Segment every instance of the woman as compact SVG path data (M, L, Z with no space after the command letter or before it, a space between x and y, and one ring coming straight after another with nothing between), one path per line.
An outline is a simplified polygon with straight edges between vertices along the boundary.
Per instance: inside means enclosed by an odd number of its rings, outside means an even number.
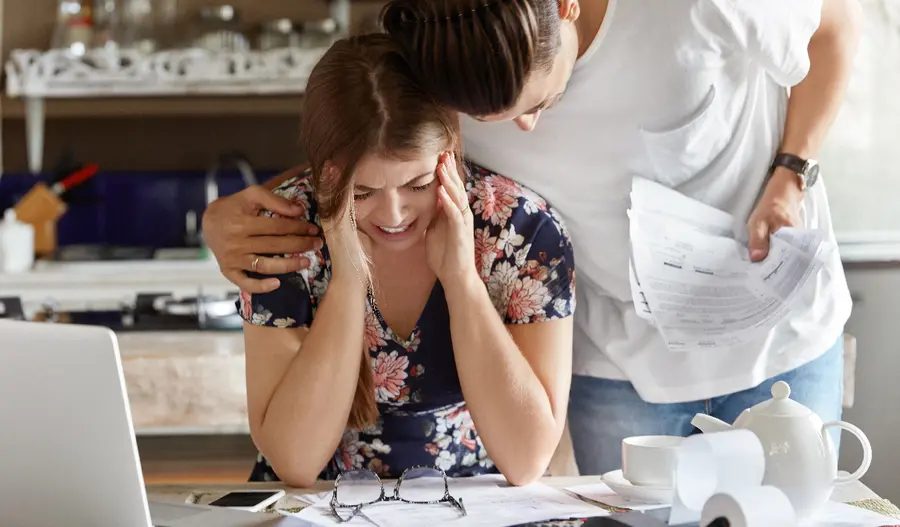
M338 41L314 68L308 83L302 120L303 141L312 169L281 184L275 192L302 207L304 217L324 231L324 248L304 255L312 265L300 272L280 276L280 288L266 293L242 292L250 427L261 454L251 480L277 479L302 487L349 469L366 468L391 478L414 465L436 465L453 477L500 471L513 484L526 484L543 474L558 443L564 425L570 379L574 285L573 254L563 223L540 197L505 178L460 162L457 114L435 104L411 79L406 63L392 39L381 34Z
M529 187L555 205L566 220L579 260L579 313L576 320L569 422L580 474L601 474L620 467L622 438L646 434L686 435L693 432L692 415L703 411L731 423L744 409L770 397L771 384L784 379L792 386L791 398L814 410L825 421L841 419L843 328L852 306L838 250L831 252L823 269L784 320L769 333L746 344L672 353L658 330L635 311L629 284L629 192L634 175L650 179L726 212L747 223L748 259L766 258L769 234L786 225L819 229L835 242L824 178L813 178L812 167L841 103L861 26L859 0L590 0L390 0L383 14L383 26L401 45L419 83L441 104L470 115L461 124L467 158ZM292 253L310 243L302 219L264 222L247 212L263 201L294 215L263 189L255 188L214 203L204 215L204 235L226 277L245 288L272 288L277 280L254 280L242 275L260 252ZM266 276L276 268L299 268L302 259L261 259L258 269Z

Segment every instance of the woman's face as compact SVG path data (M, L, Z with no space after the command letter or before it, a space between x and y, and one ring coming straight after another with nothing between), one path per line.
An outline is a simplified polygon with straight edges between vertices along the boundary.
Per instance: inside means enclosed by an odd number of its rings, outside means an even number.
M415 158L410 161L400 161L381 157L371 153L365 155L358 164L354 173L354 197L358 226L374 243L391 250L400 251L411 247L422 240L426 231L437 211L437 191L439 183L435 173L439 154Z

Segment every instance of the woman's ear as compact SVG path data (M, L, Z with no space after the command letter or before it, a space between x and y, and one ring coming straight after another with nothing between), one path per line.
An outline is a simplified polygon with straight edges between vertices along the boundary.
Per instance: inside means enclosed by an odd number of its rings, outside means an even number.
M328 185L329 189L333 189L339 184L341 175L340 170L335 164L329 161L326 161L323 166L322 180Z
M580 14L580 5L578 0L558 0L560 16L561 20L565 20L572 22L576 20Z

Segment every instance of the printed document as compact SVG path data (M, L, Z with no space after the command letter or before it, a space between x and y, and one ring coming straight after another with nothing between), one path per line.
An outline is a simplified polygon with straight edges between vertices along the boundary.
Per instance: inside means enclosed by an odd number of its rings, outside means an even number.
M630 220L631 255L629 272L633 299L638 315L656 325L671 351L689 351L701 349L724 349L763 339L789 312L793 301L821 269L829 252L835 249L818 230L783 228L771 235L769 255L761 262L750 262L745 226L726 213L643 178L635 178L631 193L632 205L628 212Z
M606 510L595 506L565 492L540 483L517 487L509 486L501 476L490 475L468 478L453 478L449 480L449 490L451 495L462 500L468 514L464 515L447 503L435 504L417 504L393 501L364 506L360 515L344 525L367 525L371 527L415 527L426 526L485 527L501 527L564 518L580 518L609 515ZM293 515L319 525L342 525L333 518L328 504L330 499L330 493L317 503ZM385 482L387 494L391 494L392 490ZM434 495L434 489L425 494ZM442 487L442 481L435 482Z

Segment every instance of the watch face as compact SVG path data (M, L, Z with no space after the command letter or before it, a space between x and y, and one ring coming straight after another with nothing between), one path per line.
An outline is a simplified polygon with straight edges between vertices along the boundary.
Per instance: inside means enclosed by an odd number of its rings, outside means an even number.
M814 161L809 161L805 167L805 171L806 187L808 188L813 186L816 182L819 175L819 165Z

